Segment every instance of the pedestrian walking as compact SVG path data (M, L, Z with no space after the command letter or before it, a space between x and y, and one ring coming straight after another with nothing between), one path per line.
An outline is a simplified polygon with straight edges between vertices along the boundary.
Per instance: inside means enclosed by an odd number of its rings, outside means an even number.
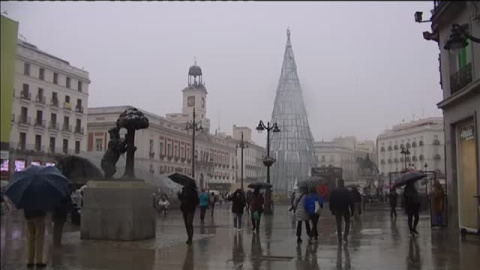
M391 218L395 217L396 219L397 215L396 210L397 205L398 193L397 193L395 188L391 188L393 189L390 189L389 198L389 202L391 211L390 212L390 216Z
M408 216L408 224L411 235L418 235L418 231L416 229L419 221L420 201L420 196L417 190L413 181L407 184L404 190L405 209Z
M305 223L306 231L307 235L309 239L309 242L311 242L311 230L309 221L310 219L309 214L308 214L306 209L305 208L305 200L306 194L302 192L298 192L296 196L294 203L295 218L297 222L296 234L297 236L297 243L301 243L302 241L301 237L302 233L302 223Z
M54 225L53 232L53 244L56 248L57 247L61 246L61 242L63 233L63 228L65 223L67 219L67 215L68 211L71 207L72 203L70 197L66 197L55 210L53 214L53 221Z
M445 196L444 190L438 179L434 182L432 194L432 211L434 223L435 226L437 226L441 227L443 224L444 199L444 194Z
M242 190L241 189L237 189L229 199L229 201L232 201L232 212L234 215L234 229L239 230L237 231L242 231L242 218L246 204L246 201L245 196Z
M354 206L355 211L354 212L354 216L356 221L360 221L360 216L362 212L362 197L356 186L355 185L352 189L352 194Z
M345 229L343 239L346 242L348 242L348 235L350 227L350 218L354 213L354 206L353 199L349 190L345 188L344 181L343 179L338 179L338 188L333 190L330 196L330 210L332 214L336 217L337 233L338 241L340 245L342 241L342 219L345 223Z
M294 191L293 191L290 198L290 203L291 207L290 207L289 211L294 211L295 214L295 209L294 204L296 196L296 192Z
M250 207L251 211L252 229L253 233L258 233L259 231L261 216L264 210L263 206L264 204L264 199L263 194L260 193L260 189L256 187L251 197Z
M46 267L46 263L44 263L43 258L44 237L45 233L46 213L45 211L37 210L32 210L24 209L24 215L26 219L27 227L27 267L31 267L36 266L37 268L41 268Z
M311 231L311 238L314 242L318 241L318 228L317 230L318 223L321 213L321 209L323 209L324 202L323 197L319 194L318 193L316 187L312 187L309 194L307 194L307 195L304 202L305 206L305 208L309 216L310 220L312 224Z
M205 214L209 204L209 199L208 194L203 188L202 192L199 197L199 201L201 213L200 217L201 219L201 223L204 223Z
M217 202L217 198L214 192L211 192L209 199L209 205L211 212L211 216L213 219L214 213L215 205Z
M167 215L167 212L170 204L167 196L165 195L167 194L162 194L162 195L159 201L160 212L163 212L164 217L168 216Z
M199 203L199 198L198 193L196 189L192 184L188 184L182 188L182 192L178 194L178 199L180 200L181 204L180 208L182 212L185 226L187 233L188 239L186 243L191 245L193 237L193 220L196 208Z

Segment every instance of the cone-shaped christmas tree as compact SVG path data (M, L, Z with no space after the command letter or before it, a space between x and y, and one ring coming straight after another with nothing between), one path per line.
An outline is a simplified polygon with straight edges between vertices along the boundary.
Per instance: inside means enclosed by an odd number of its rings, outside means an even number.
M292 186L295 179L301 180L310 175L310 169L316 165L316 159L314 153L314 141L310 130L297 72L297 70L291 43L289 30L287 30L287 41L281 73L277 89L274 107L272 115L272 123L277 123L281 132L271 134L271 154L276 160L272 168L272 177L271 182L275 191L279 192L287 192Z

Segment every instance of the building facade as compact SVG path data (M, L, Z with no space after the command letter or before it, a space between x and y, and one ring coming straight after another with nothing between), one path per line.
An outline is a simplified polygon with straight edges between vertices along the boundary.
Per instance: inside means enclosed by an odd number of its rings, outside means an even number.
M73 66L68 62L45 52L39 49L34 45L18 39L17 48L14 85L11 116L10 153L10 171L20 170L31 164L48 164L65 155L78 154L86 149L86 133L87 119L88 93L90 81L88 72Z
M315 142L315 153L317 160L317 167L327 167L329 166L342 168L342 178L348 183L357 182L359 174L359 165L357 159L360 158L365 159L367 154L371 160L375 162L375 149L373 141L357 141L354 136L348 136L346 137L338 137L329 142Z
M406 168L414 168L418 170L423 170L434 171L441 175L445 174L444 137L443 118L439 117L432 117L407 123L403 123L393 126L393 128L385 131L377 137L377 145L378 167L379 171L384 177L388 177L390 172L399 172ZM408 149L410 153L408 156L401 153L402 149Z
M480 4L476 1L434 1L434 7L431 18L431 27L432 33L424 32L424 39L437 41L439 48L439 58L440 84L443 91L443 100L437 104L444 114L447 192L449 199L448 209L449 225L455 228L460 227L477 231L480 224L479 206L480 200L474 197L480 195L480 137L479 133L480 119L480 46L478 39L480 35ZM464 33L476 37L477 41L469 39ZM462 27L463 31L459 31L458 27Z
M242 160L241 151L242 149L239 147L242 139L242 132L243 134L243 141L246 146L243 151L243 172L244 188L250 183L258 181L265 182L266 180L266 168L263 163L263 159L266 154L266 149L254 143L251 136L252 130L248 127L241 127L234 125L233 128L233 139L237 147L236 164L236 174L238 181L236 182L241 182L241 168Z

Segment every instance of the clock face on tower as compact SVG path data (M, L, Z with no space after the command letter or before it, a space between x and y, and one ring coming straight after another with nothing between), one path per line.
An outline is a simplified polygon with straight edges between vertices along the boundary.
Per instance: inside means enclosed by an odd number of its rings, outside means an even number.
M195 105L195 97L193 96L189 96L187 99L187 106L190 107L194 107Z
M201 107L204 108L205 108L205 99L203 96L201 99Z

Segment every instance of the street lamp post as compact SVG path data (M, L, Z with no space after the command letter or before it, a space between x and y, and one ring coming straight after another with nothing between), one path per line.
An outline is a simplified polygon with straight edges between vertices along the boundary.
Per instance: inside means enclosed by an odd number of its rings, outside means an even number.
M192 154L191 152L192 160L192 172L191 174L193 179L195 176L195 132L203 129L201 125L201 121L196 121L195 118L195 107L193 110L193 120L186 123L186 130L192 130Z
M268 121L266 126L262 120L261 119L256 129L257 131L261 132L264 130L268 131L267 132L267 156L264 158L263 162L264 164L267 168L267 183L270 184L270 168L273 164L276 161L271 157L270 156L270 131L275 132L280 132L280 130L277 124L277 123L270 124ZM271 205L271 188L267 188L266 190L265 199L265 214L268 215L274 214L273 213Z
M402 147L402 149L400 153L405 155L404 159L405 167L405 171L407 168L407 155L410 155L410 152L408 147Z
M244 187L244 164L244 148L248 148L248 144L244 142L243 137L243 132L241 132L241 140L240 144L236 145L237 148L241 148L241 188L243 191Z

